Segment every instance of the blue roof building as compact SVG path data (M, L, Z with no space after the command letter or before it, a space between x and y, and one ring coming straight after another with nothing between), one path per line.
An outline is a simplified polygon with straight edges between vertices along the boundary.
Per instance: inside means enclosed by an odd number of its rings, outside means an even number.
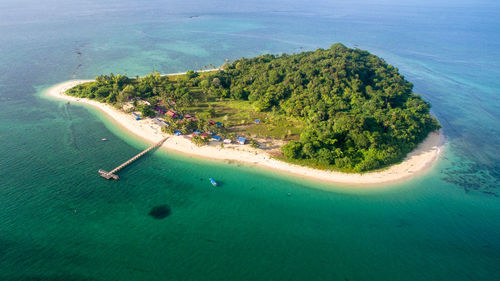
M244 137L239 137L238 139L238 143L241 144L245 144L246 140L246 138Z
M141 119L140 115L134 112L131 114L134 115L136 120L141 120Z

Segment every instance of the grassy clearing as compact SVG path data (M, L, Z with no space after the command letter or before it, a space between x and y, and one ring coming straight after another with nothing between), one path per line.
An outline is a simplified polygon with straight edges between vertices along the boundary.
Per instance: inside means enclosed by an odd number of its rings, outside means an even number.
M193 105L181 109L185 112L192 114L200 119L209 120L223 123L230 133L252 137L265 138L269 138L285 140L298 140L300 136L300 132L305 128L305 123L298 119L283 116L269 112L258 112L252 104L247 101L223 100L207 97L200 87L191 86L189 90L195 101ZM185 75L174 75L167 78L174 83L187 80ZM208 76L212 73L200 73L200 77ZM261 120L257 123L255 120Z
M211 101L209 102L200 102L193 106L185 108L185 111L192 113L202 119L208 119L225 124L229 131L236 134L260 137L271 137L275 139L297 139L304 127L304 123L297 119L277 115L267 112L256 112L251 104L246 101ZM261 122L255 122L256 118Z

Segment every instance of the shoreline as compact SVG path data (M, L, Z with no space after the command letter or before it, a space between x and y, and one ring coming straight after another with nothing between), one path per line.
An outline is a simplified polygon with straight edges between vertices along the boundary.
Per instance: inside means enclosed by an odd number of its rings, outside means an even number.
M380 171L370 172L359 174L322 170L291 164L271 158L265 151L254 149L247 145L225 144L224 148L220 148L220 142L200 147L193 144L190 140L183 136L171 136L161 147L168 150L199 157L228 162L240 162L265 168L291 175L304 179L312 180L323 183L340 184L362 186L378 186L410 179L429 170L438 160L444 144L444 136L441 131L433 132L411 152L407 156L401 163L393 165ZM118 110L109 105L97 101L74 97L65 95L65 91L81 83L89 82L94 80L71 80L50 87L45 91L45 95L61 100L86 104L94 107L105 113L125 129L151 143L157 142L164 137L159 126L150 119L146 119L137 121L132 115Z

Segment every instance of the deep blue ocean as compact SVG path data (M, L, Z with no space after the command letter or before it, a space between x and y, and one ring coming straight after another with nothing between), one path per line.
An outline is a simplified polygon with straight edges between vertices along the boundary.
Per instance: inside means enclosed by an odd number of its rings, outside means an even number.
M441 1L376 0L338 1L190 1L0 0L0 280L343 280L500 280L500 2L483 0ZM47 99L42 92L52 85L71 79L90 79L109 72L141 76L156 70L162 73L180 72L267 53L293 53L327 47L336 42L370 51L397 67L415 87L414 91L432 104L432 112L442 125L446 140L445 153L431 171L407 181L376 190L312 182L249 166L198 159L164 151L156 151L120 173L121 181L109 182L97 177L97 169L110 169L149 145L131 135L95 109ZM172 214L159 221L148 215L152 207L167 204ZM215 177L222 186L214 190L206 178Z

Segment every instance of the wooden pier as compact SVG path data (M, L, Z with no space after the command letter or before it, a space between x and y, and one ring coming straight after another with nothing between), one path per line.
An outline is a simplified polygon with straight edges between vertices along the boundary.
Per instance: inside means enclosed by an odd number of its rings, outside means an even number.
M169 137L167 137L162 139L162 140L143 151L130 159L117 167L109 172L102 170L103 169L98 170L99 175L104 178L109 180L110 179L118 180L119 179L118 175L115 174L122 169L135 161L152 150L162 145L168 138Z

